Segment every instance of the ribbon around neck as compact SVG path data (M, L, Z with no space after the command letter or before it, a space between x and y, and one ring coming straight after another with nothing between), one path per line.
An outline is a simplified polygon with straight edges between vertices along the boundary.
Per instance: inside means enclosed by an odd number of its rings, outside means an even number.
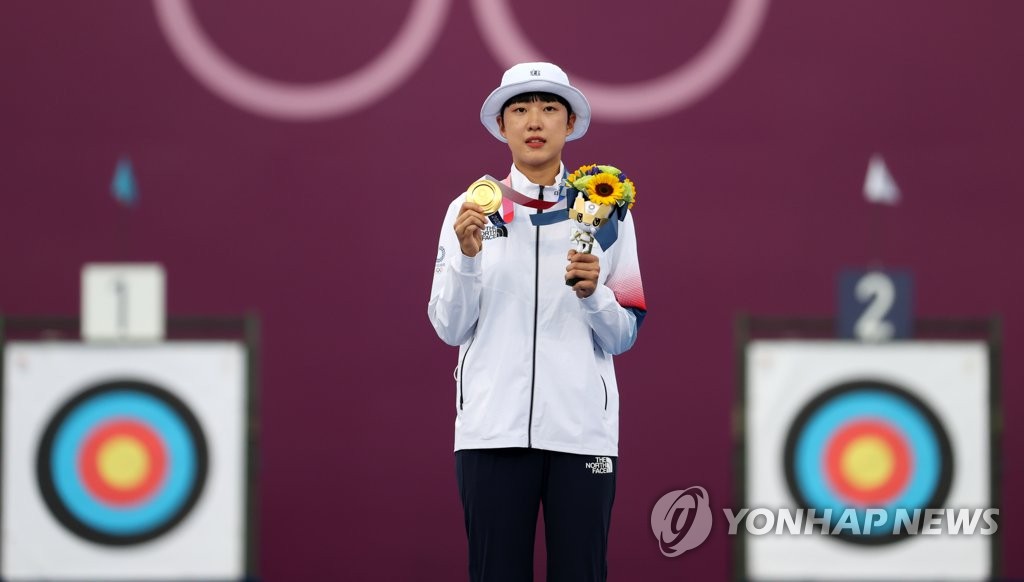
M522 194L512 188L506 181L498 180L489 175L482 177L497 184L504 198L508 199L522 206L539 210L548 210L560 201L562 196L552 201L541 201ZM607 221L596 230L594 237L603 250L607 251L618 238L618 223L624 220L628 212L627 206L614 205L612 214L616 219ZM546 226L559 223L568 220L568 209L572 208L579 193L574 189L562 186L560 193L565 196L567 203L566 212L543 212L530 215L530 221L535 226Z
M515 203L525 207L541 210L546 210L552 207L559 202L559 200L549 201L538 200L522 194L515 190L503 180L499 180L489 175L485 175L482 179L488 180L498 185L503 197L509 199Z

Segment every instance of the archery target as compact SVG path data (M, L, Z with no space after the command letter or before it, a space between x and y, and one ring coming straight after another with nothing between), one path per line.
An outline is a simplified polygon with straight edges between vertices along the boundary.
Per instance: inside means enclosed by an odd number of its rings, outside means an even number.
M836 529L844 510L855 507L859 517L858 524L864 523L868 507L885 510L885 520L876 524L867 533L841 528L837 539L853 543L870 545L892 543L905 538L906 530L894 536L897 509L942 508L952 480L953 460L949 440L939 419L925 403L907 390L882 381L865 379L848 382L826 390L811 400L793 421L786 440L784 466L788 487L799 508L831 509L831 529Z
M800 534L778 533L745 536L746 576L752 579L984 579L991 572L992 536L979 535L921 535L893 534L896 509L989 508L991 490L988 351L984 342L901 342L871 345L844 341L755 341L747 345L745 400L746 493L742 507L797 510L831 510L831 523ZM838 527L843 511L855 511L860 525L869 509L885 509L885 521L866 531ZM839 535L821 535L823 528Z
M202 491L207 471L207 447L199 422L185 404L168 391L138 380L120 380L87 389L70 400L57 412L44 431L37 459L38 482L42 496L52 514L70 531L89 541L110 545L131 545L151 540L170 530L190 512Z
M245 577L247 397L244 346L235 342L174 342L133 346L14 342L5 347L3 431L3 536L0 540L0 575L5 579L235 579Z

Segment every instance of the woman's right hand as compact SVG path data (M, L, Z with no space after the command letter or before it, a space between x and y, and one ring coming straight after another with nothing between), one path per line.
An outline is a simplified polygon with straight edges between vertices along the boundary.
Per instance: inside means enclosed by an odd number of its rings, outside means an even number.
M455 222L454 227L463 254L468 257L475 257L482 249L483 243L482 232L488 220L479 205L468 201L463 203Z

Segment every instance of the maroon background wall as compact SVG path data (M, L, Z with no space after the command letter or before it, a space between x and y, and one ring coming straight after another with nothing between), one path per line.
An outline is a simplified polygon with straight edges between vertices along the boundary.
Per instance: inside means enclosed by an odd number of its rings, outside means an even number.
M465 545L452 461L454 351L435 337L425 313L439 224L448 201L483 172L505 175L510 162L507 148L489 137L476 119L479 106L505 69L485 48L468 2L452 3L438 41L409 77L376 103L351 114L304 122L281 121L240 110L212 93L184 68L161 33L151 3L138 1L44 2L5 2L0 12L0 217L0 310L8 314L77 313L79 269L86 261L157 260L167 267L171 314L260 312L265 323L259 561L265 579L458 580L464 573ZM635 349L617 360L622 388L621 467L609 562L615 580L725 579L729 571L729 539L721 522L703 547L674 560L660 556L648 519L654 502L670 489L700 484L709 490L716 515L732 503L730 411L735 395L732 320L735 313L830 315L834 310L834 281L839 269L876 260L914 271L919 317L1003 315L1005 330L1002 542L1007 549L1024 546L1021 464L1024 302L1021 231L1024 76L1023 4L1011 2L785 0L771 3L763 29L737 70L705 98L673 113L642 122L609 123L597 118L587 137L566 147L567 166L596 161L616 163L634 176L640 192L635 214L650 314ZM727 2L515 2L519 25L547 56L574 74L609 83L639 81L672 70L700 51L723 20ZM233 60L266 77L295 82L324 81L356 70L387 45L413 2L195 3L203 29ZM870 207L860 194L868 157L882 152L906 199L896 208ZM137 209L121 209L108 192L115 161L130 154L142 196ZM882 213L887 236L880 257L870 254L867 235L873 213ZM1004 574L1024 577L1024 555L1006 552Z

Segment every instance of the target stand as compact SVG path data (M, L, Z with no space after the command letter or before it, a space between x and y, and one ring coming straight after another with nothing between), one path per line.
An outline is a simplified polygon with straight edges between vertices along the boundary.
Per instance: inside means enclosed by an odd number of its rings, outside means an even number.
M55 317L0 317L0 458L3 464L0 485L0 577L4 580L239 580L256 578L255 539L256 378L259 331L257 318L169 318L167 341L86 343L78 340L78 319Z
M998 471L1000 412L998 396L1000 328L998 320L916 320L916 339L874 343L832 339L836 323L830 319L743 317L737 318L738 404L735 416L737 508L764 508L776 515L803 513L804 521L794 530L781 525L777 516L774 527L741 525L734 539L734 580L841 580L988 579L999 574L998 528L989 535L912 530L907 521L929 509L978 512L999 507ZM823 523L807 525L811 510Z

